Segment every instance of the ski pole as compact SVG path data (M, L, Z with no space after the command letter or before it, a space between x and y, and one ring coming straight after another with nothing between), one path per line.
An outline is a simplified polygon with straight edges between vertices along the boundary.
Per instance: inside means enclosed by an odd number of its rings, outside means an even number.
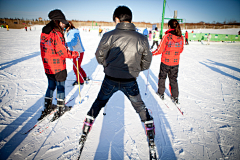
M148 84L149 72L149 68L148 70L147 81L146 88L145 95L147 95L147 88Z
M77 67L75 66L77 69L77 74L78 78L77 76L78 81L79 91L79 95L80 99L79 103L81 103L81 97L80 88L80 84L79 80L80 82L79 77L80 79L79 75L79 71L78 62L78 58L76 58L77 63ZM75 65L74 62L73 64Z

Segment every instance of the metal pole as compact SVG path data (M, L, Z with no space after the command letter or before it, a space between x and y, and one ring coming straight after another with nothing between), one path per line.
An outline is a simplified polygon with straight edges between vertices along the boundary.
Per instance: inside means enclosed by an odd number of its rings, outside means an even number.
M163 33L164 19L165 12L166 0L164 0L163 3L163 8L162 17L161 30L160 35L160 39L162 39Z

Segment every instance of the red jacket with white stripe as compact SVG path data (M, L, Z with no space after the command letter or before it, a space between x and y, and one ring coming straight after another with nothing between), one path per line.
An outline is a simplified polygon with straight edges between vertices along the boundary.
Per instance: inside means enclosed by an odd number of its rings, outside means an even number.
M47 75L56 74L64 70L66 70L66 58L76 58L79 56L79 52L75 51L70 51L65 45L65 41L63 35L62 36L61 32L57 31L54 29L53 29L49 32L45 33L41 33L40 45L41 51L41 55L45 71L45 72Z
M183 50L184 42L183 36L179 37L180 36L175 35L175 33L174 29L169 29L169 30L165 32L165 34L162 39L158 47L155 51L151 52L154 54L152 55L157 55L162 54L161 61L163 63L166 65L170 66L174 66L179 65L180 55L181 54Z

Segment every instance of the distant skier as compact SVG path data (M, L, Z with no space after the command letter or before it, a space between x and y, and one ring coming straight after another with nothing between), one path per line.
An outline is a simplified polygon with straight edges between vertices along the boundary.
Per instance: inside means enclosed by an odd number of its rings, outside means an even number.
M71 51L79 51L80 55L80 57L78 58L73 58L73 69L76 76L76 80L73 84L73 85L77 85L78 83L78 78L80 83L82 86L84 83L84 81L88 81L90 79L87 76L86 72L82 69L81 65L84 54L85 49L84 48L81 39L79 30L75 28L75 27L72 22L68 22L70 23L66 26L66 39L67 47L69 47ZM78 77L77 68L75 67L78 67L79 74L79 79ZM78 59L78 63L77 62ZM76 65L78 64L78 66Z
M104 69L105 75L101 88L98 94L97 98L88 112L86 118L84 122L82 131L82 135L80 139L80 145L83 145L96 117L97 117L102 107L104 107L113 94L119 90L123 92L128 98L131 102L136 112L139 114L141 121L145 123L147 136L148 136L149 142L154 143L154 126L153 119L141 98L139 91L138 85L136 79L140 71L147 70L150 66L152 55L149 49L149 44L147 38L141 34L136 31L135 24L131 23L132 19L132 12L128 7L124 6L118 6L115 10L113 16L113 21L117 24L115 29L104 34L100 42L95 54L97 60L99 64L103 65Z
M7 23L6 25L7 31L9 31L9 27Z
M100 38L103 31L101 27L101 24L99 27L99 34Z
M27 26L25 24L25 31L27 31Z
M149 37L148 38L150 42L152 39L152 33L150 29L149 33Z
M207 45L210 45L211 34L209 33L207 37Z
M48 16L51 21L47 25L43 27L41 35L40 44L42 61L44 66L45 71L48 81L48 86L45 97L45 102L44 111L42 111L42 114L38 120L40 120L43 118L53 110L52 103L53 92L57 87L57 103L58 111L54 114L53 120L59 117L64 113L66 108L65 105L65 81L67 76L66 65L66 58L75 58L79 57L79 52L75 51L71 51L67 49L65 45L65 41L63 31L63 29L68 22L65 17L61 10L56 9L50 12Z
M178 83L177 81L179 64L180 56L180 52L181 54L183 50L184 42L180 26L177 20L176 19L172 19L168 22L168 27L170 29L166 31L165 34L162 39L159 46L153 53L153 55L155 55L162 54L161 61L159 77L158 86L158 93L161 99L164 99L165 83L166 78L168 75L170 83L169 88L171 95L172 100L176 103L178 103L178 93L179 95L178 87Z
M147 37L148 35L148 29L146 27L143 32L143 35Z
M158 48L158 41L160 40L159 35L158 29L156 26L155 29L152 33L153 40L153 44L152 44L151 48L152 50L155 44L156 44Z
M185 45L189 45L188 40L188 32L186 30L185 35Z

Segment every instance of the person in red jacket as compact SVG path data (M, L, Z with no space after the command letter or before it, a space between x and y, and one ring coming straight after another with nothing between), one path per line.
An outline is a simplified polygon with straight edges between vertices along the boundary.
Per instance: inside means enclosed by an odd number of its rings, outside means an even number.
M169 88L171 95L171 97L174 102L174 103L178 103L178 93L179 95L178 89L178 85L177 81L180 55L183 51L184 41L179 23L176 19L171 19L168 23L169 30L166 31L165 34L162 39L160 44L156 50L152 52L154 56L155 55L162 54L161 61L159 77L158 86L158 90L157 94L159 94L160 98L164 99L165 83L166 78L168 75L170 81Z
M188 40L188 32L186 30L185 35L185 45L189 45Z
M52 99L54 90L57 88L57 104L58 110L52 119L54 120L63 114L66 108L65 105L65 81L67 76L66 65L66 58L77 58L81 54L77 51L70 51L65 45L65 41L63 31L63 29L68 22L65 17L61 10L56 9L50 12L48 16L51 20L47 25L43 27L41 35L40 42L41 55L43 64L48 81L48 86L45 97L45 102L44 111L42 111L42 114L38 120L42 119L54 109L52 106Z

